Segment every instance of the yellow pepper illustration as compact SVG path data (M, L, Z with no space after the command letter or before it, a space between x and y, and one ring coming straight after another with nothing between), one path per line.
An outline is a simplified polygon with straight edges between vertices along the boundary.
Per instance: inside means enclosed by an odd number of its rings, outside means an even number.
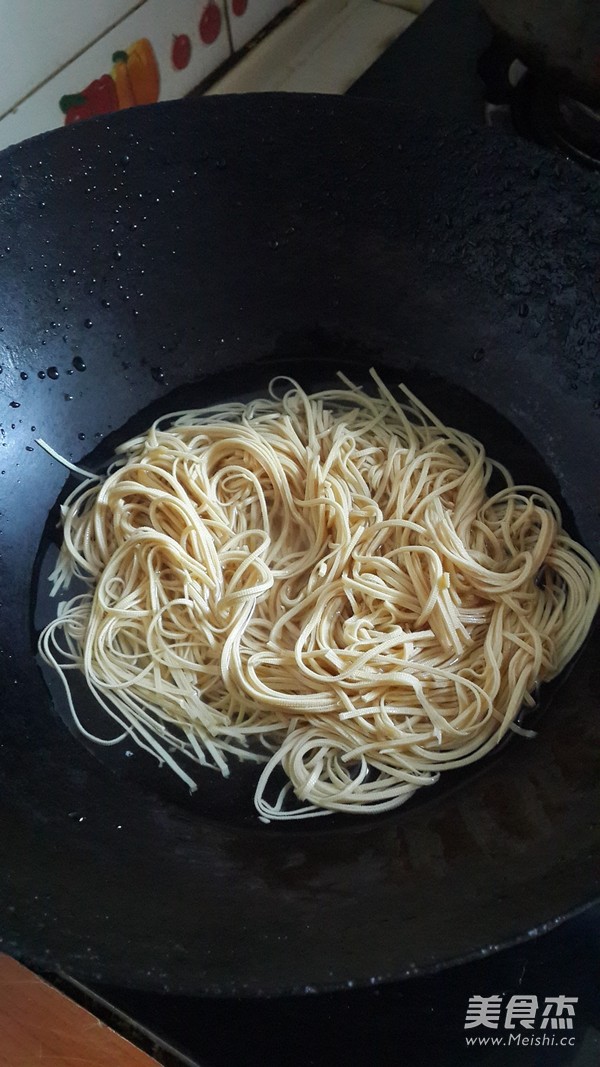
M150 40L143 38L134 43L126 50L120 50L114 53L112 58L113 62L112 75L115 84L119 110L133 106L157 102L159 95L159 69Z

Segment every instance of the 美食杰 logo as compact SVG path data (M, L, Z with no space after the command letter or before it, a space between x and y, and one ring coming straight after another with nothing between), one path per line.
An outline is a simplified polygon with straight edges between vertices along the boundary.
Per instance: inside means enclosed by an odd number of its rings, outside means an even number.
M476 995L469 997L464 1024L465 1031L474 1032L464 1035L467 1045L575 1045L575 1037L572 1033L567 1036L566 1031L572 1031L578 997L559 995L540 998L536 995L518 994L506 998L498 993L487 997ZM490 1030L499 1031L495 1035L488 1034Z

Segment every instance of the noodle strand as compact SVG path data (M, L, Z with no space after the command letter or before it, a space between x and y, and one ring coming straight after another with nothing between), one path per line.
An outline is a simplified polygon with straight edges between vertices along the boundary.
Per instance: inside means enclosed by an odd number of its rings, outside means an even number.
M261 820L315 817L334 811L372 813L392 810L446 770L470 764L490 751L509 730L531 736L516 720L522 707L534 706L539 684L556 676L584 642L600 600L600 569L590 553L565 533L557 504L539 488L515 485L505 467L488 458L481 442L440 422L404 385L396 398L372 371L378 395L370 395L340 374L342 386L308 395L292 379L274 379L267 398L163 415L147 432L121 445L105 478L68 465L86 478L61 507L63 543L51 580L54 596L78 578L87 590L60 603L56 618L40 634L40 655L61 674L74 721L84 735L108 746L128 737L175 771L191 790L196 785L180 759L229 775L229 756L263 763L254 802ZM113 739L95 738L80 721L68 688L69 671L82 671L96 700L120 730ZM488 495L491 475L505 487Z

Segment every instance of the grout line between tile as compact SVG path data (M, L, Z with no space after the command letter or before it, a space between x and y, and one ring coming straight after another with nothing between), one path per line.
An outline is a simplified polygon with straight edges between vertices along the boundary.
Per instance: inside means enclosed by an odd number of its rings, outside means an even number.
M0 121L15 111L27 100L56 77L60 73L68 67L77 59L105 37L109 33L145 4L148 0L138 0L126 12L88 42L54 70L50 74L17 100L12 103L10 107L0 113Z

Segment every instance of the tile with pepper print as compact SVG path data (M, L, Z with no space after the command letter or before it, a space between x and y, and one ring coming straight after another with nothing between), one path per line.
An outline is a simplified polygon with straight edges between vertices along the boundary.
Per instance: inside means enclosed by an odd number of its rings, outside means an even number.
M71 124L85 119L138 105L158 102L160 85L159 68L151 42L146 38L141 38L124 49L115 51L112 56L112 68L110 73L104 73L79 91L61 96L59 105L64 117L64 124Z
M174 4L161 0L110 0L112 4L134 5L132 12L65 64L52 76L2 116L0 123L0 149L25 138L64 124L69 126L137 104L180 98L197 88L231 57L231 46L227 27L225 0L177 0Z

